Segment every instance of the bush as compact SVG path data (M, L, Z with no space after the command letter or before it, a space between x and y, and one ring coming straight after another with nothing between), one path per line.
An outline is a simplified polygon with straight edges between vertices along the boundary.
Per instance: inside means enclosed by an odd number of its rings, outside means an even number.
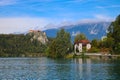
M100 52L100 50L98 48L94 47L93 47L87 52L94 53Z

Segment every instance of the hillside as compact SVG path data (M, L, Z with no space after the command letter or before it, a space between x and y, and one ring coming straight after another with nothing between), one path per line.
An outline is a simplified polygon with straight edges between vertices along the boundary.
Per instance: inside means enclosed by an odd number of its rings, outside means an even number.
M71 25L73 24L66 26L62 26L56 29L57 28L53 28L45 30L44 30L46 33L48 37L55 37L57 32L60 28L63 28L71 34L72 40L73 40L76 34L80 33L84 33L87 37L87 38L91 40L94 39L101 39L103 35L104 36L105 36L107 31L108 26L109 28L110 22L92 22L90 23L83 23L77 24Z
M0 34L0 57L12 57L17 56L15 57L28 56L38 56L45 55L42 53L44 53L47 46L46 45L46 44L48 41L47 37L44 32L38 32L32 33L34 32L29 32L29 33L25 35L23 34Z

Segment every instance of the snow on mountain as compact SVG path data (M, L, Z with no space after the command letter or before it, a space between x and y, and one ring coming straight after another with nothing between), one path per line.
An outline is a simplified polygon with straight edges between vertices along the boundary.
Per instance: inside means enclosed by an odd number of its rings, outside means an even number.
M101 22L82 22L84 23L81 22L77 23L67 22L63 22L59 24L53 24L51 23L43 27L42 28L38 26L34 27L33 27L30 29L37 30L41 30L45 32L46 32L47 36L50 37L55 37L57 33L57 31L61 29L62 28L63 28L68 32L69 32L71 36L71 40L73 41L75 36L80 33L84 33L87 37L89 40L96 39L100 39L104 36L106 36L107 31L108 33L107 29L109 26L111 22L103 22L99 21ZM19 32L22 33L27 34L25 33L29 32L27 31L23 32ZM15 33L18 34L18 32Z
M91 40L94 39L101 39L103 35L104 37L106 34L107 28L109 27L110 23L111 22L90 22L88 23L81 23L75 24L71 25L73 24L67 25L65 27L65 25L55 29L55 28L44 30L46 33L48 37L55 37L57 32L60 28L63 28L71 34L71 36L72 40L73 40L75 36L79 33L84 33L87 37L87 38Z
M75 35L80 34L80 31L76 32L73 31L71 36L77 36Z

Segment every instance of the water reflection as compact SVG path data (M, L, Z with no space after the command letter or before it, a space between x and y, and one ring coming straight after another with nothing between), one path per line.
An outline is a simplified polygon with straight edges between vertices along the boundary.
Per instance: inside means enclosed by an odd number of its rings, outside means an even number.
M84 59L78 58L80 59L74 59L75 65L75 67L74 67L76 74L77 72L76 77L78 79L79 79L83 80L81 79L86 80L91 80L91 59ZM78 74L78 72L79 72L79 73Z
M109 74L110 77L111 75L111 80L120 80L120 59L116 59L118 60L112 60L112 61L111 65L113 66L109 66L108 70L107 70Z
M120 60L101 60L83 59L79 58L73 59L60 59L56 60L43 57L39 58L0 58L0 80L120 80Z

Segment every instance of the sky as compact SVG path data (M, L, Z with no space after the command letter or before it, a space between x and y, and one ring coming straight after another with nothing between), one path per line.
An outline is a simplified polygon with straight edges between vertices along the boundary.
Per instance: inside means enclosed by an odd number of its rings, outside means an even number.
M99 21L113 21L120 13L120 0L0 0L0 33L9 33L18 32L22 32L26 31L30 29L35 29L35 27L39 27L42 31L43 30L50 28L55 27L62 25L65 25L78 23L82 22Z

